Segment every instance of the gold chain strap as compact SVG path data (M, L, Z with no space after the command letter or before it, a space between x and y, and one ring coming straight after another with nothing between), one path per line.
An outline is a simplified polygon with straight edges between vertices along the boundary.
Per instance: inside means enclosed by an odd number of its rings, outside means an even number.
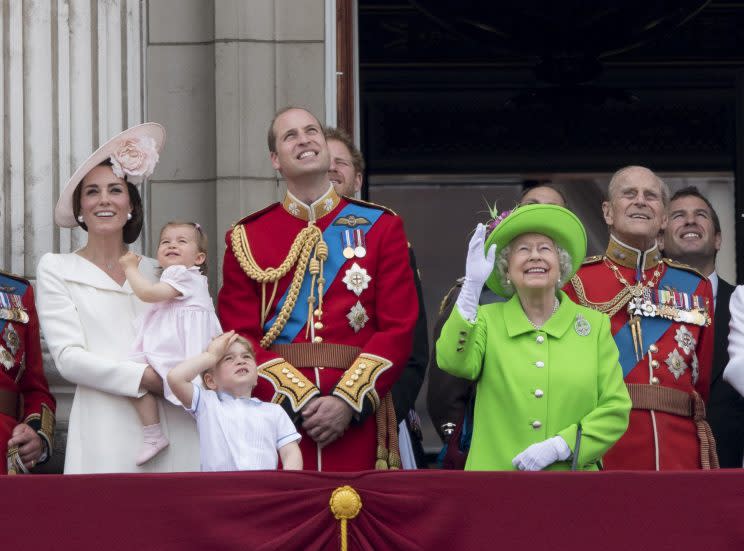
M284 328L296 303L308 264L314 249L319 243L323 243L321 230L316 225L310 225L302 230L295 239L286 258L278 268L260 269L251 252L244 226L240 225L234 227L232 235L232 246L233 252L239 264L248 277L264 285L268 283L275 283L290 271L292 266L296 263L296 268L288 292L287 297L273 324L260 341L260 345L265 349L269 348ZM262 303L262 312L266 311L266 305Z
M597 303L589 300L586 295L583 283L577 274L572 277L571 282L574 289L581 304L604 313L611 317L626 305L632 298L642 296L644 286L639 283L635 285L630 285L616 266L608 261L607 257L603 257L603 261L613 273L618 280L624 287L617 295L610 300L606 302ZM652 289L657 284L661 274L661 270L657 267L651 280L644 285Z
M622 290L614 297L610 301L598 303L589 300L586 296L583 283L577 274L571 278L571 283L576 293L581 305L588 307L606 314L611 317L621 309L631 300L633 295L627 287Z
M242 224L234 227L232 234L232 246L234 254L244 272L252 279L261 283L277 281L286 275L297 260L303 245L310 235L318 233L319 229L315 226L309 226L305 228L298 234L293 243L285 260L276 268L261 269L256 262L252 254L245 230L245 228Z

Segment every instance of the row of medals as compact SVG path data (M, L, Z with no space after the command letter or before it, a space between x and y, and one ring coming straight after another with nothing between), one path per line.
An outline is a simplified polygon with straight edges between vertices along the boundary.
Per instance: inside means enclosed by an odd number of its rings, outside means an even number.
M0 289L0 319L2 319L24 323L28 323L29 317L23 305L21 297L17 294L9 292L11 290L5 286Z
M631 315L636 315L640 314L647 317L660 317L678 322L691 324L701 326L707 325L709 322L706 311L702 308L698 308L689 310L668 304L655 304L651 298L651 293L647 286L644 289L634 288L632 293L634 297L628 305L628 310Z
M362 258L366 256L365 238L364 233L361 229L356 229L354 230L346 229L341 236L343 248L342 253L346 259L357 258Z

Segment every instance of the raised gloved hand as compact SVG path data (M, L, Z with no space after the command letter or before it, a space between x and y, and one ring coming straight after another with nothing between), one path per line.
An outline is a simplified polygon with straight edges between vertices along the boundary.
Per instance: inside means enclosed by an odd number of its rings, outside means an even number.
M476 318L480 295L484 284L493 270L495 261L496 245L492 245L484 255L484 248L486 229L484 225L479 223L469 243L466 264L465 279L457 300L456 305L461 315L469 321L474 322Z
M543 469L557 461L564 461L570 457L571 451L568 445L561 436L556 436L543 441L529 446L515 457L512 461L513 466L522 471L538 471Z

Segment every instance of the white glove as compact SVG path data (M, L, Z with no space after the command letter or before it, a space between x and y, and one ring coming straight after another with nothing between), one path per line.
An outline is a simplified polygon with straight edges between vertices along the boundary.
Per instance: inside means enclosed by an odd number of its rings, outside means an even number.
M513 466L523 471L538 471L543 469L557 461L564 461L570 457L571 451L568 445L561 436L556 436L543 441L529 446L515 457L512 461Z
M466 264L465 279L456 303L457 308L464 319L474 322L476 318L480 295L484 284L492 272L494 267L496 251L496 245L492 245L484 255L484 248L486 227L479 223L469 243Z

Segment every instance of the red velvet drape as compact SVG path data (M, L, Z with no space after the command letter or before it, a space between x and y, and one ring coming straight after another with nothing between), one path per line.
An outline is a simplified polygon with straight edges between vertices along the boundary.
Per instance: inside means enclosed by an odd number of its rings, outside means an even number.
M479 473L443 471L335 473L271 472L148 475L34 476L0 477L2 549L127 550L137 549L182 550L339 550L339 526L329 509L329 496L338 486L351 485L363 501L361 513L349 523L349 549L383 551L508 549L513 550L566 549L581 551L644 549L663 550L744 550L744 470L710 472L655 473L621 472L581 473Z

